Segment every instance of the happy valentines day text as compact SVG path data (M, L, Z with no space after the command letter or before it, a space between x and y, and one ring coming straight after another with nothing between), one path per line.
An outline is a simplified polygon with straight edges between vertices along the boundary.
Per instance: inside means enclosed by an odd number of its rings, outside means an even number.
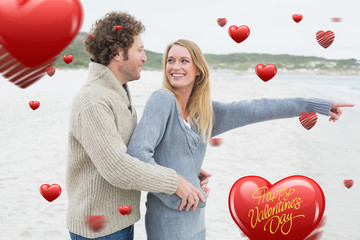
M264 230L265 232L268 225L271 234L275 234L280 227L282 234L286 235L290 233L293 223L293 219L299 217L305 217L305 215L299 215L293 216L293 212L300 209L301 198L297 197L294 197L295 189L291 188L292 187L280 189L276 191L268 191L268 187L261 187L255 191L252 195L252 199L258 199L258 204L253 208L249 211L248 215L251 219L251 224L252 228L256 227L257 223L261 223L262 221L267 220L264 226ZM259 208L263 207L262 212Z

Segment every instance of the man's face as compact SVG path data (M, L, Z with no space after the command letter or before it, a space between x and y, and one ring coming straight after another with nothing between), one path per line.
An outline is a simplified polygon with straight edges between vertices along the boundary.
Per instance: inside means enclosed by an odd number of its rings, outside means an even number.
M122 74L127 81L139 80L140 76L141 68L143 64L143 63L147 61L146 55L144 51L144 45L141 38L140 34L136 36L134 36L134 43L131 48L128 49L128 58L129 59L120 61L118 71L119 69L121 76ZM123 55L122 53L122 57L124 57Z

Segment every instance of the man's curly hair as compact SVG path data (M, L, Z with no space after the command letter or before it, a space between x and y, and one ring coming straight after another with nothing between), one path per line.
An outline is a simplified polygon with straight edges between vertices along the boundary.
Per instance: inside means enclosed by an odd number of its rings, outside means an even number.
M107 66L112 58L117 55L120 47L124 52L124 60L128 60L128 49L133 45L135 36L145 31L145 27L141 22L136 20L134 17L127 13L121 12L109 12L105 17L101 19L96 21L91 30L91 33L93 36L87 38L84 43L86 51L91 55L91 61L97 62ZM116 30L114 26L122 26L122 30Z

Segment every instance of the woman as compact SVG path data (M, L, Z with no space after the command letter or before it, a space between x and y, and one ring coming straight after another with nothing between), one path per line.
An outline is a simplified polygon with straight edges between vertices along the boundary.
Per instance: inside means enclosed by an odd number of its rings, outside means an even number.
M339 104L324 100L295 98L289 99L265 99L249 101L241 101L230 103L222 103L210 100L209 71L204 56L196 44L187 40L179 40L168 46L164 55L164 76L163 85L165 89L158 90L153 93L146 104L142 117L131 138L128 148L128 153L143 161L172 168L196 187L201 190L200 185L199 174L206 150L208 139L232 129L252 123L274 119L298 116L302 112L315 112L325 115L330 115L330 121L336 121L341 114L340 106L353 106L349 104ZM188 212L179 208L181 201L178 196L159 193L148 193L146 202L147 210L145 218L148 240L188 240L202 240L206 239L204 210L205 203L199 202L198 208Z

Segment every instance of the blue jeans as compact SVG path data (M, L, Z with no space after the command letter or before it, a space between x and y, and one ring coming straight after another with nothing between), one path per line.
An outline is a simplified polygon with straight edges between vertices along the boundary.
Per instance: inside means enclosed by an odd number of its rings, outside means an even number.
M116 232L102 237L94 238L96 240L133 240L134 238L134 225L131 225L131 226ZM70 234L71 240L90 240L90 238L86 238L79 235L77 235L71 232L69 232Z

